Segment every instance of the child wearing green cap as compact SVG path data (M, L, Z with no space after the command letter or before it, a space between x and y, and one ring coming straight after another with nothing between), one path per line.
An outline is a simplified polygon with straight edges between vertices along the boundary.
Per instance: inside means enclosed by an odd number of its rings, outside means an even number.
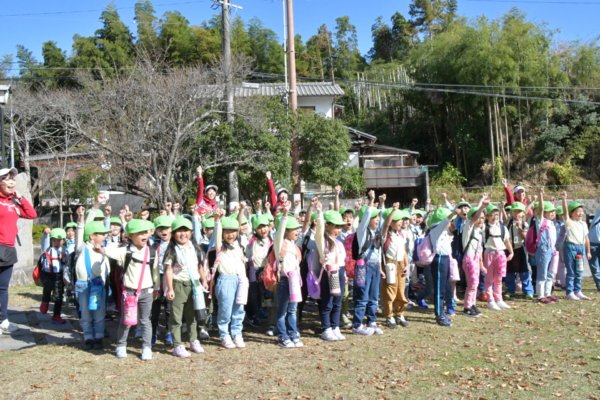
M555 277L555 286L564 290L566 289L566 270L564 262L564 244L566 236L565 214L562 206L558 206L556 209L556 213L555 224L557 235L556 248L559 253L559 259L556 276Z
M592 259L588 234L589 230L584 219L585 215L583 207L579 202L574 201L567 205L567 192L565 191L561 194L563 206L563 210L565 210L565 223L567 231L564 246L564 261L567 272L566 281L566 300L589 300L589 298L582 293L583 261L583 257L587 257L588 261ZM582 260L580 262L576 261L578 259Z
M244 306L235 302L239 286L240 277L246 277L245 258L245 251L238 241L239 229L239 224L236 219L229 217L224 218L225 212L221 208L214 211L215 228L214 236L217 255L214 264L217 273L216 278L216 284L214 290L218 305L217 323L222 346L227 349L237 348L244 348L245 344L242 336L243 322L245 315ZM231 328L231 337L229 333Z
M513 258L513 251L511 242L508 231L504 225L500 223L500 212L497 206L489 205L485 209L487 222L485 226L484 265L487 271L485 279L485 289L488 299L488 309L499 311L502 309L510 309L511 307L503 301L502 292L502 279L506 274L506 268L507 262ZM505 250L509 252L507 257Z
M598 292L600 292L600 210L598 210L590 223L589 233L588 236L590 244L590 249L592 257L589 263L591 272L593 278Z
M248 277L250 282L248 303L246 307L246 317L244 322L251 326L256 327L260 327L260 304L258 296L259 291L258 286L257 277L262 271L266 265L269 250L273 243L269 237L270 227L270 221L265 214L263 214L253 219L254 234L250 239L246 251L246 257L248 260Z
M514 256L507 264L507 273L505 278L506 290L505 297L509 299L514 296L517 289L516 280L518 274L521 283L521 288L527 299L533 299L533 285L531 281L531 275L527 261L527 254L525 250L524 243L529 226L525 220L526 214L526 206L520 202L514 202L510 207L510 217L506 225L513 246Z
M67 248L65 247L66 233L62 228L54 228L50 232L44 233L42 240L42 248L47 248L39 259L38 264L41 268L41 279L43 283L43 287L42 302L40 306L40 313L47 314L50 301L54 300L54 305L53 316L51 322L57 324L66 324L65 320L61 318L61 313L64 291L63 274L68 258ZM49 242L49 246L44 245Z
M539 200L536 212L536 218L535 222L538 235L538 240L535 254L537 275L536 273L536 290L539 302L546 304L558 302L557 298L551 294L554 280L554 273L550 267L553 258L558 256L556 249L556 228L553 222L555 218L555 213L556 209L552 203L544 200L544 190L542 187L539 192Z
M152 335L152 345L156 344L159 327L160 312L164 309L164 313L166 318L166 323L165 344L169 345L173 344L173 338L171 326L171 304L165 297L166 291L165 272L164 261L166 253L172 238L172 232L171 227L174 220L172 216L168 215L163 215L155 219L153 223L155 228L154 235L155 239L152 245L156 250L156 255L158 262L161 285L161 292L158 298L153 301L151 313Z
M477 290L479 283L481 272L487 272L483 264L483 228L485 224L485 216L484 212L485 208L490 203L487 193L483 193L479 203L476 208L470 209L467 216L469 218L465 223L462 235L462 245L464 250L463 263L463 268L467 282L467 286L464 298L464 306L463 315L470 317L478 317L482 314L476 304Z

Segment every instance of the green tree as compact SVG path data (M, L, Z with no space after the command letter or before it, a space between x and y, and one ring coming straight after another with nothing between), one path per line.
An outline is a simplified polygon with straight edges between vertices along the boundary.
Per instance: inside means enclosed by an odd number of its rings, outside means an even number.
M335 60L336 76L346 79L351 79L355 76L356 72L363 69L365 62L358 49L358 40L356 27L350 23L350 16L344 16L336 19L336 23L335 36L336 40L335 51Z
M134 12L135 16L134 19L137 26L137 40L136 44L151 52L156 49L158 45L158 36L154 26L158 18L155 15L155 10L150 0L140 0L135 3L134 8Z
M188 20L178 11L169 11L165 13L160 21L159 32L159 37L163 47L166 51L169 61L175 66L181 66L193 63L199 60L191 58L194 54L193 50L193 42L194 36Z
M266 72L279 74L283 73L283 59L285 55L283 48L278 42L278 38L276 33L269 29L265 28L263 23L256 17L249 21L248 26L248 35L249 55L255 59L257 71Z

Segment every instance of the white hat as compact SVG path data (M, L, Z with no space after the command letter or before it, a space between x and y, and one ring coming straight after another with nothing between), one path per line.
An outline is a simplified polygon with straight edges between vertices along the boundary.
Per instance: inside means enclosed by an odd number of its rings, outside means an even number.
M289 191L285 188L280 188L282 189L278 189L276 193L277 197L280 193L285 192L289 194Z
M18 170L17 169L13 167L14 168L6 168L0 169L0 176L4 176L9 174L9 173L16 176L18 174Z
M513 191L513 193L517 193L520 190L526 191L524 187L522 186L516 186Z
M209 185L205 188L204 192L206 192L210 189L212 189L216 192L218 192L218 187L215 185Z

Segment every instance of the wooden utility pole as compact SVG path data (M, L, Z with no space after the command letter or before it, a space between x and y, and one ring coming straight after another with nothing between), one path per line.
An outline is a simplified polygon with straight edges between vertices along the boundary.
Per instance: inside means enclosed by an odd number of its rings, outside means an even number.
M296 116L297 112L297 96L296 73L295 46L294 21L293 12L293 0L287 0L287 15L288 57L289 79L289 97L292 111ZM292 171L294 187L292 192L295 194L301 194L300 161L298 139L298 134L296 130L294 130L292 136L292 144L291 148L292 156Z

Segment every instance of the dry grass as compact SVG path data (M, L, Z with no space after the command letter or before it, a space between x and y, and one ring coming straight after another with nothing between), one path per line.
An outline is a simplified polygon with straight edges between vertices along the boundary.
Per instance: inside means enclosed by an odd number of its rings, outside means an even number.
M114 342L106 353L86 353L73 346L43 346L15 352L0 352L4 399L34 398L38 399L175 398L282 399L373 399L379 398L460 399L539 399L562 398L593 399L600 397L600 327L597 302L562 302L552 305L541 305L521 299L509 302L515 309L499 312L484 312L485 316L477 319L457 315L452 329L434 326L431 311L409 310L406 315L411 327L385 331L383 337L358 337L348 334L345 342L325 343L313 334L315 314L310 329L302 332L306 345L303 349L284 350L276 346L275 340L255 331L246 332L247 350L221 350L215 338L203 344L207 353L185 360L175 359L160 342L154 349L154 359L148 363L139 361L140 343L131 338L128 358L120 361L114 357ZM24 295L26 289L11 289L12 305L29 305L29 297ZM592 295L592 282L586 280L586 294Z

